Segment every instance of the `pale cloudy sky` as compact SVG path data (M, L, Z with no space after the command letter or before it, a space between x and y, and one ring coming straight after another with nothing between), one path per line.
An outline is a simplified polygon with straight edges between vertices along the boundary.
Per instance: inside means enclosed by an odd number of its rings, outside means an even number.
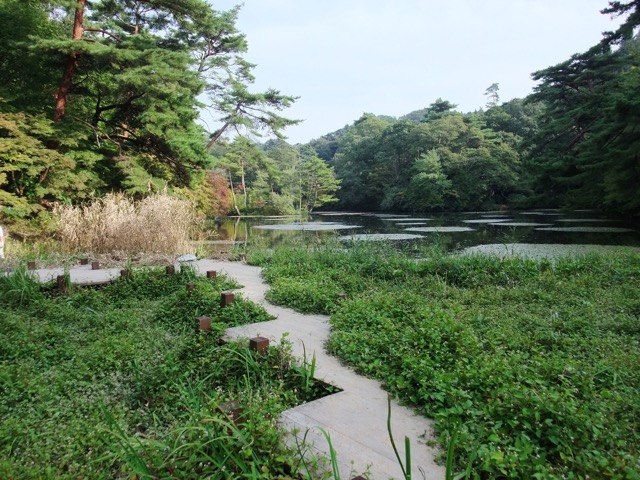
M481 108L486 104L485 89L493 83L499 83L501 102L528 95L535 85L530 76L532 72L566 60L574 53L581 52L600 41L602 31L614 29L619 22L599 13L608 4L607 0L245 0L236 25L246 35L249 45L247 59L256 64L254 91L272 87L300 98L293 107L285 111L285 116L305 121L284 131L290 143L303 143L351 123L366 112L382 115L399 116L427 106L439 97L457 104L460 111L467 112ZM232 0L209 0L216 10L227 10L240 2ZM207 119L210 128L216 126Z

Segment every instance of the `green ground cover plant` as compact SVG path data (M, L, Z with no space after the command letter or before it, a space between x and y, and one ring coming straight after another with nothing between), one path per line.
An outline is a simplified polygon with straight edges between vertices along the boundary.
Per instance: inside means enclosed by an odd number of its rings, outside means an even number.
M451 478L539 478L640 478L640 288L640 256L636 254L599 255L543 261L467 256L445 256L433 251L423 252L421 260L389 246L354 246L350 248L277 249L270 258L263 257L264 276L271 284L270 300L305 311L331 313L330 350L363 373L382 380L389 391L435 421L438 442L452 450ZM348 299L336 303L335 292L348 292Z
M267 479L295 477L301 467L298 455L285 447L275 421L279 412L310 399L311 383L305 364L294 364L286 341L262 356L250 351L244 343L219 344L218 335L227 327L272 318L262 309L238 296L234 305L223 309L219 305L220 292L236 286L226 278L208 279L198 278L188 269L170 277L160 268L134 270L131 276L99 289L74 287L67 296L57 293L52 285L39 285L24 270L0 278L0 478L109 478L263 478ZM205 314L212 318L212 334L195 334L195 316ZM185 283L194 281L196 289L188 292Z

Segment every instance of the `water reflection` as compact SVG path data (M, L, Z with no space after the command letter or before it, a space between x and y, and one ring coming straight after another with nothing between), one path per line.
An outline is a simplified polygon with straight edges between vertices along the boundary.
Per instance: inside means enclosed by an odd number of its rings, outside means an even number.
M326 212L314 214L307 220L294 217L260 217L226 218L215 221L216 235L209 240L234 242L272 247L280 243L293 241L318 242L357 235L393 235L389 240L396 239L400 242L436 243L447 250L457 250L479 245L498 244L578 244L640 246L640 226L638 219L628 220L612 218L589 211L581 212L577 211L569 212L535 210L524 212L467 212L456 214L435 214L429 217L408 215ZM398 236L419 233L418 238L396 237ZM593 224L607 222L607 227Z

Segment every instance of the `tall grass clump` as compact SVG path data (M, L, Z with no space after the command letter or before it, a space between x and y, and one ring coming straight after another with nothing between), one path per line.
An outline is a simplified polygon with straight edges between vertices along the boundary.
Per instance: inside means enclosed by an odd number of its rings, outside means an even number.
M75 206L65 205L58 207L55 211L60 227L59 231L64 249L70 251L90 251L96 253L105 253L116 251L134 254L140 252L174 254L188 252L189 234L196 221L195 212L190 203L163 193L155 194L137 202L121 193L111 193L102 198L94 200L89 206Z

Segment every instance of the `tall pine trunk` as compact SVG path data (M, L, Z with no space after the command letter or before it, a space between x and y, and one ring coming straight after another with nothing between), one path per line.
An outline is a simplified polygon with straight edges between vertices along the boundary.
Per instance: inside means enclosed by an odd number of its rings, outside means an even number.
M53 118L53 122L58 122L64 117L69 94L71 90L79 56L78 51L72 50L69 54L61 82L58 90ZM76 12L75 13L73 31L73 41L80 41L83 33L83 17L86 0L77 0Z

